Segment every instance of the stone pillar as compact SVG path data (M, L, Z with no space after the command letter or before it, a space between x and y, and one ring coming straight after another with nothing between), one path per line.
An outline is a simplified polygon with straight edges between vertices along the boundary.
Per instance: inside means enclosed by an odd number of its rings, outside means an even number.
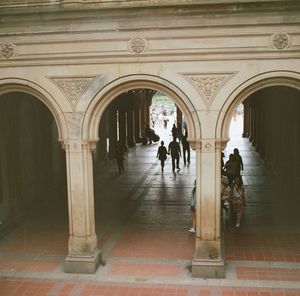
M115 149L117 141L117 112L115 107L114 104L113 105L109 107L109 115L108 122L109 120L108 126L108 130L109 136L108 134L109 140L109 156L110 158L114 158L115 154Z
M179 109L177 105L176 104L176 109L177 115L176 113L177 117L176 115L177 126L177 128L179 124L182 128L182 113L180 109Z
M119 118L118 116L119 130L119 140L121 144L125 147L127 147L127 113L125 110L121 109L118 110Z
M243 132L242 137L249 137L249 112L250 114L249 109L249 104L246 99L245 103L244 101L243 103L244 109L243 118L244 116L243 121Z
M68 246L68 255L65 260L64 271L71 273L95 273L100 263L101 259L100 250L97 249L97 237L95 231L94 196L93 187L92 149L96 147L87 141L77 140L70 140L63 143L66 153L67 178L68 188L68 200L69 222L69 228L70 234Z
M135 122L134 113L134 100L132 97L128 97L127 100L128 101L127 108L127 142L129 147L131 147L135 146L135 127L134 120Z
M221 152L222 146L213 139L203 139L200 141L190 141L192 148L196 150L196 172L197 176L196 199L196 244L192 264L192 277L219 278L224 277L224 261L223 242L221 239L221 213L220 196Z

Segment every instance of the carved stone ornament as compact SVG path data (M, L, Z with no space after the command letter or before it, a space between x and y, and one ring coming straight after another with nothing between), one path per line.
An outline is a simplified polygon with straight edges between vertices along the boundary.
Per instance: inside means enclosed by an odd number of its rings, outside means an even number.
M8 59L16 55L16 46L14 44L10 43L0 43L0 56L3 58Z
M286 33L277 33L272 36L272 44L274 48L279 49L284 49L288 47L289 47L291 40L290 36Z
M235 72L231 72L233 73L182 73L181 75L191 83L196 89L199 93L207 107L208 108L209 108L218 92L225 83L237 73Z
M128 48L131 53L135 53L138 54L145 52L148 48L148 43L146 39L140 37L137 37L133 38L129 41Z
M73 110L75 110L78 102L81 96L91 82L94 78L95 77L50 77L50 78L62 91L68 99L71 104Z

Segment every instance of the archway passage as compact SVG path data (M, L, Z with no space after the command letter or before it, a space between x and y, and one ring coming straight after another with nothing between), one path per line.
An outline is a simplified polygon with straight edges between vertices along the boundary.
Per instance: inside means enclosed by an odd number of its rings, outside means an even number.
M192 149L190 162L184 165L182 157L180 161L180 171L173 173L171 159L168 154L163 173L161 170L160 161L155 157L163 139L167 148L172 139L171 127L174 122L178 123L183 117L178 108L174 104L174 109L164 112L164 108L159 104L154 104L155 89L133 89L118 96L107 107L100 121L99 130L99 141L94 156L95 215L96 219L96 230L102 255L107 264L109 269L124 275L121 269L125 266L130 269L137 268L134 272L139 272L143 267L149 274L158 275L162 272L172 274L181 270L182 266L190 264L194 247L194 235L186 231L191 227L190 198L195 178L195 155ZM127 148L124 158L125 172L119 173L112 145L120 140ZM160 141L143 144L141 140L145 133L145 127L148 123L160 137ZM161 113L169 119L167 129L159 120ZM151 121L153 108L157 114L157 119L153 125ZM107 157L101 160L99 151L104 151ZM183 260L179 265L178 260Z
M1 244L0 252L15 254L26 257L30 261L39 254L42 258L43 254L58 255L67 255L68 223L66 177L65 155L58 141L58 130L53 116L49 110L38 98L26 93L18 91L11 91L0 96L0 188L0 218L1 222L0 231L3 238L5 234L5 244ZM56 265L60 264L58 259Z
M293 268L292 262L299 262L299 248L300 244L299 229L300 223L298 217L300 208L299 189L298 190L300 160L298 151L300 147L300 121L299 117L300 105L300 91L296 88L280 85L263 88L251 94L243 101L244 111L244 119L238 117L238 121L232 121L230 140L225 150L226 160L234 148L238 148L243 159L244 167L242 175L246 190L246 207L243 212L241 227L238 230L232 222L227 223L225 234L226 242L226 260L242 260L251 261L253 266L252 271L260 272L265 268L269 268L276 261L286 262L284 267ZM244 120L244 126L236 134L240 120ZM246 270L249 274L251 268ZM237 262L237 268L241 268Z

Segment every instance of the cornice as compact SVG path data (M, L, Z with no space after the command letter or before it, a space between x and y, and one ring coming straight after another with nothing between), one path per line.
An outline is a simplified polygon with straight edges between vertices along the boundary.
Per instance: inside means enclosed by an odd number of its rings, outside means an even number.
M208 14L215 13L226 14L231 13L238 14L242 13L276 11L294 11L300 9L300 4L298 0L220 0L180 0L116 0L51 0L19 0L17 1L1 1L0 6L0 15L8 15L33 14L41 16L43 14L51 14L59 16L68 13L74 13L78 12L79 16L85 11L92 13L98 14L102 11L114 13L122 13L123 10L127 15L131 10L134 13L144 11L148 15L149 9L154 10L159 13L167 13L184 15L185 14Z

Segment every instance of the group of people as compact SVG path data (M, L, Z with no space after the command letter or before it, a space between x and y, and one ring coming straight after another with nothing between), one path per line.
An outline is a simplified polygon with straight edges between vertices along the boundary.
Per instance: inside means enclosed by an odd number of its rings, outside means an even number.
M243 161L238 149L239 148L234 148L233 153L229 155L229 160L224 164L223 158L225 157L223 152L221 156L222 169L221 167L222 173L222 206L227 210L225 203L229 203L231 208L236 227L239 227L241 221L243 209L246 205L245 194L245 189L242 178L241 172L244 168ZM227 194L224 192L227 191Z
M225 164L224 161L225 154L222 152L221 158L222 162L221 164L222 168L222 183L222 187L221 191L222 195L222 204L223 208L227 211L228 209L226 205L226 201L230 205L236 227L240 227L243 209L246 205L245 194L245 186L244 188L241 172L244 168L243 161L238 149L234 148L233 154L230 154L229 159ZM192 220L192 227L188 231L195 234L196 228L196 180L191 195L190 206L191 210Z
M169 143L168 148L168 150L164 145L164 141L161 141L161 145L158 149L157 154L157 158L160 160L161 164L161 171L164 172L164 168L166 159L167 159L167 155L170 155L172 160L172 170L174 174L176 169L178 173L180 170L180 166L179 166L181 154L181 149L180 144L177 140L177 137L173 136L173 140ZM188 134L187 136L187 132L182 138L182 143L183 155L184 165L189 164L190 162L190 148L189 143L187 140Z

